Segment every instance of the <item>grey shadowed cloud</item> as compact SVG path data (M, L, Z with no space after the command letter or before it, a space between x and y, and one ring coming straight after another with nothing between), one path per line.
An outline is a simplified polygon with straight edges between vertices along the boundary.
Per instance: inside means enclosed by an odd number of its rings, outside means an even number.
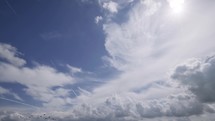
M201 102L208 103L214 103L215 101L215 94L214 96L215 88L215 56L212 56L205 59L193 59L183 64L177 66L173 74L172 73L172 78L178 80L183 85L187 86L189 90L195 94Z

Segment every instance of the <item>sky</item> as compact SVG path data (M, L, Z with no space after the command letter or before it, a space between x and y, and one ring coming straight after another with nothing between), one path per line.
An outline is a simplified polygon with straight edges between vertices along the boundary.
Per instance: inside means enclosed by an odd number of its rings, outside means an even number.
M0 121L85 121L210 121L215 120L215 74L215 40L215 32L214 28L215 22L215 1L211 0L92 0L4 0L0 0L0 117Z

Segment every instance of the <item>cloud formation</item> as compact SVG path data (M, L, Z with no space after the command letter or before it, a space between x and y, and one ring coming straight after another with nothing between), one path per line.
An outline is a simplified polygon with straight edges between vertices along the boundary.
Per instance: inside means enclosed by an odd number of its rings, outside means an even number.
M101 16L96 16L95 19L95 23L98 24L101 20L102 22L103 17Z
M18 121L21 119L26 119L32 121L37 120L41 121L50 120L46 117L50 117L50 119L54 119L60 121L68 121L72 120L77 121L138 121L142 120L151 121L157 121L158 119L162 121L170 120L173 121L190 121L194 117L201 117L205 108L203 104L199 102L193 97L184 93L183 95L174 95L167 97L169 98L147 101L128 99L124 100L123 97L115 96L110 97L106 98L103 102L98 105L93 105L85 103L76 105L70 110L64 111L62 112L58 111L54 111L47 113L43 113L43 111L38 112L26 113L25 112L21 113L15 113L15 111L7 112L1 112L0 117L3 119L9 119L18 118L14 121ZM215 116L209 116L208 119L209 119ZM204 119L207 121L207 119L203 118ZM210 114L211 113L205 113Z
M74 67L68 64L66 65L69 70L71 74L82 73L83 72L81 68Z
M168 73L171 68L189 58L196 57L202 57L214 51L215 45L211 37L214 33L211 26L215 17L211 12L212 7L206 10L198 6L197 7L203 11L197 15L195 14L197 9L190 6L190 10L184 18L177 18L168 12L167 6L169 6L168 1L159 1L155 0L149 1L133 1L133 6L127 11L126 15L127 19L122 22L116 21L117 15L115 15L113 19L109 17L110 20L103 25L103 29L106 35L105 42L105 47L109 55L104 58L109 64L120 72L116 77L112 78L103 85L96 88L87 96L81 95L76 98L76 102L86 102L90 105L82 109L87 111L86 113L92 108L96 110L100 108L99 112L105 111L101 115L110 114L109 117L103 118L101 119L117 120L138 120L154 118L163 116L168 117L167 119L177 120L177 117L186 117L178 120L189 120L189 117L206 113L207 112L213 112L213 110L208 103L203 103L195 93L193 94L183 88L175 87L173 82L169 81ZM116 101L112 101L110 96L115 94L119 95L120 98ZM119 5L118 14L122 9L122 5L119 1ZM177 92L180 95L186 92L186 97L180 96L176 96ZM190 4L200 4L199 1L191 1ZM194 22L194 18L205 18ZM77 109L83 112L79 114L85 114L81 109ZM133 99L131 103L129 103L129 99ZM110 105L104 105L105 101ZM132 104L140 105L132 107ZM127 103L129 108L125 108ZM163 80L158 83L156 82L159 80ZM207 46L202 46L203 44L207 44ZM174 98L170 98L172 94ZM97 116L91 116L95 118ZM107 97L108 99L104 101Z
M17 57L17 55L18 55L20 54L15 47L12 46L8 44L0 43L0 58L4 59L9 62L15 66L22 66L27 63L26 62L26 61L22 59Z
M7 83L18 83L24 86L25 86L24 90L26 94L27 94L31 96L36 100L41 101L44 105L45 106L61 106L70 103L71 98L67 95L65 98L65 94L67 94L70 90L62 88L66 85L68 84L72 84L76 81L75 80L72 76L66 73L59 72L59 71L49 66L43 65L37 65L33 67L29 67L25 66L26 61L23 59L17 56L17 53L19 53L16 48L8 44L5 44L1 43L0 46L1 51L0 51L2 59L6 59L6 62L0 62L0 82ZM22 99L17 96L17 94L10 92L15 98L20 99ZM59 87L58 89L54 90L51 88L55 87ZM9 94L9 91L5 90L4 91L2 87L2 91L6 93L7 91Z
M118 11L118 4L116 2L112 1L108 1L108 2L103 3L102 7L105 9L106 9L110 12L113 13L117 13Z
M195 94L198 98L201 101L205 103L213 103L215 102L215 98L214 94L215 90L215 74L214 76L215 68L215 56L212 56L205 59L193 59L183 64L177 66L172 75L172 78L177 80L181 82L181 84L187 86L189 90Z
M7 89L4 88L0 86L0 96L9 95L13 96L14 98L18 100L22 101L24 100L20 98L22 97L20 97L16 94Z
M214 83L215 61L214 56L204 60L199 59L195 59L184 64L177 66L170 79L168 73L171 68L189 58L196 57L202 57L214 51L215 45L211 38L215 37L213 25L215 18L214 13L210 10L214 10L214 6L207 7L208 9L198 7L194 9L190 5L190 12L187 13L186 17L177 19L169 14L166 7L170 3L164 0L154 0L126 1L122 0L117 1L105 0L99 4L105 10L110 12L104 18L103 30L105 34L105 48L109 54L103 58L109 65L118 71L117 75L108 79L104 84L95 87L90 91L80 88L79 95L75 94L75 98L71 98L71 89L64 88L65 85L74 84L75 80L72 76L66 73L60 72L56 69L45 65L37 65L34 67L28 67L23 64L13 64L11 60L25 60L20 58L14 54L8 54L13 57L3 56L1 57L7 61L0 64L0 82L19 83L26 86L25 91L27 94L43 102L43 106L56 107L66 106L67 110L60 112L49 112L55 114L55 119L65 121L69 120L80 121L142 121L155 121L159 120L164 121L180 121L199 120L204 119L205 121L215 119L214 114L214 103L215 99L213 95L215 85ZM127 18L121 22L115 19L122 16L117 16L129 2L130 5L124 13ZM67 66L73 74L82 72L81 69L69 65ZM13 113L6 116L2 113L1 120L13 120ZM172 79L178 80L183 85L187 88L176 85ZM201 2L197 1L191 0L191 4L197 4L201 6ZM11 51L6 48L6 52L18 53L16 51ZM30 120L36 120L34 117Z

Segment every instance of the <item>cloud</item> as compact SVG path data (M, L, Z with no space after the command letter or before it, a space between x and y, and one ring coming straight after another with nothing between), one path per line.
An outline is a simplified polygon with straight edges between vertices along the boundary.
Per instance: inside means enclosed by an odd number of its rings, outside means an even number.
M7 112L7 114L1 111L0 116L2 119L9 118L9 119L15 117L19 120L20 119L27 119L31 121L38 120L42 121L46 119L45 118L49 117L56 120L63 121L68 121L72 120L77 121L138 121L142 120L151 121L157 121L158 119L164 121L172 119L174 121L183 120L181 121L188 120L189 121L190 117L194 118L203 116L203 105L199 102L193 97L185 94L181 95L174 95L164 99L155 100L147 101L125 99L119 96L112 96L108 97L101 103L97 105L93 105L86 103L75 105L72 109L65 111L54 111L46 113L42 111L38 112L37 111L25 113L25 111L21 113L16 113L16 111ZM208 119L213 116L207 113L209 115Z
M96 16L95 19L95 23L98 24L101 20L102 22L103 17L101 16Z
M62 34L56 31L51 31L53 32L48 32L41 34L40 35L41 38L45 40L59 39L62 35Z
M14 112L2 111L0 113L0 120L3 121L20 121L23 120L19 118L19 114ZM21 115L20 114L20 116L21 116Z
M24 100L16 94L7 89L4 88L0 86L0 96L5 95L11 95L16 99L22 101Z
M108 56L104 57L110 66L117 70L117 75L107 79L102 85L96 86L90 91L80 88L80 93L74 98L69 97L71 89L66 89L62 87L67 84L73 84L73 78L69 75L58 71L52 67L41 65L34 67L17 67L7 63L2 63L0 67L2 68L0 77L7 79L12 83L17 82L27 85L25 92L30 95L44 102L42 106L48 106L52 107L59 106L65 106L68 110L61 112L57 112L51 111L58 120L91 121L147 121L168 120L172 121L209 120L214 119L214 112L213 97L209 98L207 97L214 93L207 94L213 92L212 77L212 72L214 72L212 59L201 61L196 60L191 62L191 64L184 64L185 68L180 66L176 67L172 78L179 80L190 89L191 93L184 88L176 85L169 79L168 72L172 67L188 58L195 57L201 57L214 51L215 45L213 39L215 34L213 26L215 17L213 12L214 6L207 9L200 7L194 10L190 5L190 11L185 18L176 19L169 14L165 8L168 3L165 1L150 0L140 1L130 1L131 5L126 10L122 9L124 2L106 0L101 2L102 8L110 12L107 14L116 15L113 17L104 17L104 19L110 19L103 24L103 30L105 34L105 48L108 52ZM211 86L208 91L205 87L198 87L200 81L190 81L185 83L184 80L200 78L207 82L205 86ZM115 22L116 17L121 20L119 14L120 10L125 10L126 20ZM79 72L80 70L71 66L71 71L75 72ZM3 73L5 70L13 74L15 78L9 77L9 73ZM194 4L201 4L197 1L190 1ZM56 89L51 89L59 84L61 86ZM53 83L45 80L54 80ZM38 77L39 82L33 78ZM200 93L200 89L205 90ZM23 77L25 74L30 76ZM198 12L200 9L201 13Z
M177 80L183 85L187 86L189 90L195 94L198 98L201 101L205 103L213 103L215 102L215 98L214 94L215 90L215 74L214 76L215 68L215 56L211 56L204 60L205 59L192 59L185 63L177 66L172 75L172 78Z
M83 72L81 68L74 67L68 64L66 65L69 70L71 74L82 73Z
M150 63L156 63L157 65L156 59L160 59L158 64L162 63L161 65L167 61L173 59L173 61L164 65L170 67L186 59L195 56L200 56L205 55L209 52L213 51L214 45L213 40L210 40L214 33L210 25L214 23L212 20L214 20L215 16L211 14L210 9L202 9L201 13L197 15L192 13L196 13L195 9L191 9L190 14L182 19L176 20L165 10L166 3L161 1L151 0L153 1L144 1L136 4L125 14L129 17L124 23L118 23L113 21L104 24L104 31L106 35L105 43L105 47L110 56L107 60L109 61L111 65L117 69L122 70L126 70L131 67L133 68L139 67L144 64L149 65L154 65ZM201 18L205 18L198 21L193 22L194 17L196 19ZM206 43L209 45L206 48L201 46ZM197 4L193 0L193 4ZM201 50L196 49L201 47Z
M171 68L189 58L196 57L201 57L214 51L215 45L211 37L214 37L214 33L213 28L208 25L213 25L215 17L211 11L212 7L210 9L198 8L203 11L197 15L197 9L190 9L186 17L177 19L170 14L167 10L168 2L155 0L149 1L134 1L131 8L126 8L128 11L123 13L127 18L121 22L115 20L118 16L121 21L120 17L113 13L114 18L106 18L111 20L103 24L103 30L106 36L105 41L105 48L109 55L104 58L109 65L119 71L117 76L110 78L107 82L91 91L89 95L83 94L77 97L74 101L83 104L73 108L77 108L74 117L80 117L76 120L107 120L112 121L129 120L133 121L138 120L193 120L189 117L194 117L198 115L203 115L214 111L214 107L207 103L203 103L199 98L199 97L191 93L184 88L175 86L175 83L170 81L168 73ZM118 14L122 8L121 4L117 2L119 6ZM192 4L201 4L196 1L192 1Z
M26 61L16 56L20 54L15 47L12 46L8 44L0 43L0 58L4 59L9 62L15 66L22 66L27 63L26 62Z
M156 35L156 31L162 31L160 24L164 24L162 23L163 21L161 17L160 21L156 21L158 20L152 21L152 17L156 17L159 12L157 12L160 7L160 3L159 3L152 1L145 1L135 5L127 14L128 16L128 20L122 24L118 23L112 22L105 24L104 25L104 31L106 34L105 47L108 52L110 56L109 60L108 60L111 64L112 66L120 70L125 70L129 68L128 66L133 67L131 66L135 66L134 64L138 65L142 65L143 63L142 64L143 59L147 57L156 53L155 47L156 41L157 43L156 38L158 38L162 35ZM159 48L156 49L162 48L163 44L162 43Z
M103 7L102 5L103 8L108 10L109 12L113 13L117 13L118 11L118 4L117 3L112 1L110 1L103 3Z
M80 118L79 120L91 119L112 120L118 121L123 120L154 120L152 118L157 118L158 121L161 117L166 117L166 120L175 120L179 117L182 117L178 120L189 120L189 117L207 113L207 110L213 110L214 108L210 109L209 103L203 103L194 95L192 93L186 92L186 89L174 86L173 82L170 83L168 72L177 64L189 58L196 57L201 57L214 51L215 45L213 40L214 34L213 28L208 25L213 25L215 17L211 11L214 8L206 9L199 7L199 9L203 11L197 15L197 9L192 9L188 13L185 18L177 19L166 11L167 1L159 1L155 0L151 1L139 1L133 2L133 7L127 8L127 12L123 13L128 19L116 23L115 19L122 16L115 15L114 18L106 18L111 20L103 24L103 29L106 36L105 41L105 47L109 55L104 57L107 63L119 71L117 76L111 78L102 85L93 89L87 97L84 93L73 100L80 103L84 102L83 107L77 107L77 111L73 114L79 113L74 117L88 117L86 118ZM192 1L193 4L201 4L196 1ZM118 99L109 95L118 95ZM119 6L118 13L122 6L117 2Z
M25 86L24 90L27 94L31 96L36 100L41 101L45 105L49 104L50 108L52 103L54 107L65 105L71 102L71 98L69 96L65 97L65 93L66 94L71 90L67 89L64 89L64 86L70 84L74 84L75 80L70 74L66 73L60 72L54 68L44 65L39 65L39 64L33 67L28 67L24 65L25 60L16 56L17 50L16 52L16 48L10 45L6 44L0 44L0 47L3 48L1 52L5 56L1 56L2 58L6 58L9 62L13 62L12 64L5 62L0 62L0 82L11 83L18 83ZM16 62L24 62L18 66L17 65L19 64L13 64ZM20 99L17 95L12 93L15 98ZM53 87L59 87L58 89L54 90L51 88L55 88ZM3 90L4 92L7 91ZM5 55L7 54L8 56Z
M0 65L0 76L1 74L0 82L18 83L29 86L29 85L33 86L44 87L52 87L58 85L58 86L62 86L65 84L74 83L74 81L72 77L67 74L65 74L61 72L59 72L53 68L48 66L43 65L39 65L35 67L31 68L27 67L17 67L10 64L2 63Z
M165 1L158 1L154 0L150 2L145 1L141 2L137 2L126 12L127 19L121 23L112 21L103 24L103 29L106 36L105 41L105 47L108 53L105 59L108 64L118 70L119 74L114 78L112 78L103 85L94 90L95 95L99 96L110 95L116 92L125 92L143 87L148 84L158 80L167 80L168 73L171 68L189 58L196 57L201 57L214 51L215 46L214 41L210 38L213 38L215 34L210 25L214 24L214 21L212 21L215 17L211 12L212 7L209 9L204 9L200 7L198 9L202 9L202 13L195 15L197 9L192 9L189 12L189 16L176 20L176 17L171 16L165 8L169 4ZM194 21L194 18L198 19L199 18L205 18L198 21ZM201 4L196 1L192 1L193 4Z

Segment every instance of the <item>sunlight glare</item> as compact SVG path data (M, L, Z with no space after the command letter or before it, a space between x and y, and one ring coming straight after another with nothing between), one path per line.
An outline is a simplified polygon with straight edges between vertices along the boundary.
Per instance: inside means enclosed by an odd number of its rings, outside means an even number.
M184 0L169 0L169 4L171 9L172 9L173 13L177 13L178 14L183 12L184 2Z

